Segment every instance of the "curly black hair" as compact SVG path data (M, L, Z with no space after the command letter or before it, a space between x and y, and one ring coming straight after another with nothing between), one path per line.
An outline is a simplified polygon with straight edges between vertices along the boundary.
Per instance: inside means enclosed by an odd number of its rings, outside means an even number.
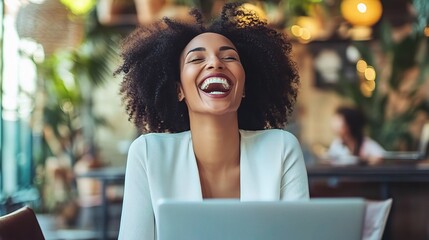
M189 119L187 105L182 101L178 101L177 93L180 82L180 74L179 61L181 53L185 47L193 38L202 33L211 32L220 34L228 38L237 48L246 75L245 86L246 97L242 99L238 112L238 123L240 129L249 130L258 130L272 128L284 128L296 102L299 83L299 78L295 63L291 60L291 52L292 46L286 35L271 28L252 11L245 10L240 3L228 3L223 7L221 16L210 24L205 25L201 13L194 9L189 14L195 18L195 23L187 23L165 18L148 26L141 26L132 32L123 42L122 54L123 62L115 73L123 73L124 77L120 87L120 93L130 119L142 132L179 132L189 130Z

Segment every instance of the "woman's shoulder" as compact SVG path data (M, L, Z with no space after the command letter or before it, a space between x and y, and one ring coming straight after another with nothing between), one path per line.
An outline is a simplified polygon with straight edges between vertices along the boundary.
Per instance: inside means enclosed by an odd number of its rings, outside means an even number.
M272 166L279 166L278 163L283 164L287 163L290 164L302 158L302 153L300 145L296 137L291 133L285 130L279 129L268 129L270 130L246 131L241 131L242 137L242 148L248 160L257 164L263 164L266 166L273 164Z
M280 140L297 141L297 138L291 133L285 130L281 129L268 129L264 130L240 130L240 131L242 138L251 139L265 139Z
M189 130L184 132L176 133L151 133L143 134L138 137L134 140L130 146L130 151L147 151L159 149L162 151L162 149L173 149L175 145L180 145L187 142L185 141L190 138L190 134Z
M300 146L297 138L291 133L285 130L279 129L268 129L266 130L255 130L257 131L240 130L242 140L247 146L256 147L275 147L279 150L281 149L289 151L294 149ZM282 146L282 149L277 147Z
M376 141L373 139L369 137L365 137L364 140L363 144L364 148L371 149L369 150L374 150L380 152L385 151L383 147Z
M170 164L174 159L180 159L180 153L186 153L189 148L190 134L189 132L181 132L179 133L150 133L144 134L135 139L132 143L129 149L129 159L137 159L143 163L146 167L163 166Z
M152 142L173 142L180 141L182 140L190 137L190 135L189 131L184 131L186 132L172 133L149 133L143 134L136 138L133 142L133 143Z

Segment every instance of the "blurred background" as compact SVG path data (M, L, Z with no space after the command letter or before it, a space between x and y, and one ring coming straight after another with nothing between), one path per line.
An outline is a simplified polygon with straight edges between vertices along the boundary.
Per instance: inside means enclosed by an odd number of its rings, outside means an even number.
M148 24L164 16L189 21L188 11L195 7L201 9L208 21L218 15L225 0L4 0L0 4L1 83L0 160L0 214L5 214L24 204L30 204L37 212L47 239L115 239L120 215L123 174L129 143L140 134L129 121L118 94L121 77L112 75L119 63L120 40L138 26ZM288 35L293 44L293 55L301 75L301 87L295 111L287 128L300 140L311 178L311 166L320 164L336 135L331 126L336 107L346 105L361 108L367 119L365 133L388 151L418 151L429 146L421 144L429 118L429 5L428 0L261 0L245 2L244 9L254 11L270 25ZM393 175L384 176L382 172L376 180L347 181L332 174L319 181L311 181L310 194L314 197L328 197L357 196L372 199L394 198L394 204L384 239L429 239L429 209L426 202L429 197L429 165L427 155L412 161L383 161L380 165L394 166ZM90 175L94 169L116 170L101 177ZM375 168L366 167L357 171L370 172ZM111 176L112 182L103 181Z

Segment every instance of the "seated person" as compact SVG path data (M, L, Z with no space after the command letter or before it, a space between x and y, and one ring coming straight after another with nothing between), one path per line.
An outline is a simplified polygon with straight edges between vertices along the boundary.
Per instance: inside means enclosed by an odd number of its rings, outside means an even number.
M196 22L184 23L166 18L151 25L138 28L124 42L122 57L124 61L116 72L124 75L120 90L130 119L144 133L131 144L128 154L119 240L156 239L156 227L158 223L158 205L160 199L170 199L196 201L212 198L233 198L246 201L269 200L305 200L309 198L308 179L301 149L298 140L290 133L282 130L296 100L299 77L290 54L292 45L283 33L271 29L253 13L245 11L239 3L227 3L222 10L221 17L206 26L199 11L191 12Z
M364 130L366 123L365 115L358 109L350 107L339 107L335 113L332 124L333 130L337 136L333 141L330 146L327 153L328 157L334 162L337 163L354 161L355 163L359 160L372 165L377 164L381 162L384 151L383 147L371 138L365 135Z

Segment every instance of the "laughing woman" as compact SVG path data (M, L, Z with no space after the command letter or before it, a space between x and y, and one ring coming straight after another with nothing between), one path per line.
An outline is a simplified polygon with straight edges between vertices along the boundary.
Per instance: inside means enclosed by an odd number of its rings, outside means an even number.
M140 27L124 41L123 62L117 72L124 75L120 90L130 119L144 134L135 140L129 150L127 165L123 206L119 239L155 239L157 216L157 203L160 199L199 200L211 198L234 198L244 200L296 200L309 198L307 176L300 145L293 135L283 130L297 97L299 78L294 64L290 57L291 46L286 37L270 28L253 13L246 11L238 4L226 4L220 18L207 26L203 24L201 15L197 10L190 13L196 19L194 24L182 23L165 18L150 27Z

